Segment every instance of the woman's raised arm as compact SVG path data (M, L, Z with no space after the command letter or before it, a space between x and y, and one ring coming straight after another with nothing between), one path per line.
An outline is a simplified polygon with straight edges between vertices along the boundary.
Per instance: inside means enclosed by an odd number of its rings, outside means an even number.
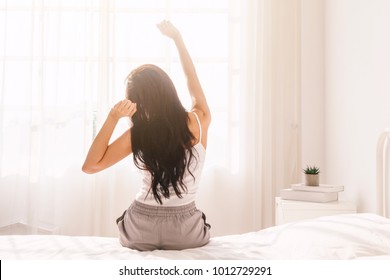
M187 84L188 89L191 97L192 103L192 110L196 111L200 116L204 122L209 123L211 119L211 115L206 98L198 78L195 67L186 47L182 37L179 31L170 21L165 20L158 24L157 26L163 35L167 36L173 40L177 48L179 55L182 67L186 78Z

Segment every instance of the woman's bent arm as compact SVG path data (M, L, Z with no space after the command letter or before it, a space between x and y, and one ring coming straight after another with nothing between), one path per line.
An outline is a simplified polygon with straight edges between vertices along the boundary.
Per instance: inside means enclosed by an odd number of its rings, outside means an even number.
M102 127L92 143L82 168L83 171L90 174L98 172L111 166L126 157L132 152L131 143L130 129L124 133L111 144L109 142L113 132L120 118L126 116L131 117L136 111L136 105L127 99L122 101L118 102L110 112Z

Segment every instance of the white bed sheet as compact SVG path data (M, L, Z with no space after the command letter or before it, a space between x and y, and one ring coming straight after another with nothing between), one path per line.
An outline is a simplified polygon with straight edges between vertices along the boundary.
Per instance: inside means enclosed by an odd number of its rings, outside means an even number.
M0 236L0 259L59 259L63 260L74 259L103 259L107 260L118 259L174 259L178 260L199 259L204 260L213 259L228 260L226 259L278 260L294 259L298 260L311 259L328 259L332 260L347 259L390 259L390 219L370 213L352 214L330 216L296 222L269 228L255 232L249 232L244 234L213 237L205 247L176 251L157 250L149 252L141 252L122 247L116 238L81 236L42 235L12 235Z

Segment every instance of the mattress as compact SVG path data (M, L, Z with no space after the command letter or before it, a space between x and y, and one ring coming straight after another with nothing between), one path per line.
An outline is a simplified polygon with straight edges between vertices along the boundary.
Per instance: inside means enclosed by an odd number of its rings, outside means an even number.
M142 252L122 247L119 243L117 238L90 236L35 235L8 235L0 236L0 259L7 260L49 260L150 260L154 259L177 260L271 260L306 260L310 259L325 260L371 259L390 259L390 219L372 213L360 213L329 216L295 222L242 234L213 237L208 244L202 247L178 251L170 250L158 250L146 252Z

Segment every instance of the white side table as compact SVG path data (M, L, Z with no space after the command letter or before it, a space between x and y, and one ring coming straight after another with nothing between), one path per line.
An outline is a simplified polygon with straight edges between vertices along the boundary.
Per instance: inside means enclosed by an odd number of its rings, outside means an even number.
M312 202L289 200L284 200L279 197L276 197L275 202L275 225L280 225L286 223L300 220L332 215L341 214L356 213L356 205L349 201L340 200L331 202L324 203Z

